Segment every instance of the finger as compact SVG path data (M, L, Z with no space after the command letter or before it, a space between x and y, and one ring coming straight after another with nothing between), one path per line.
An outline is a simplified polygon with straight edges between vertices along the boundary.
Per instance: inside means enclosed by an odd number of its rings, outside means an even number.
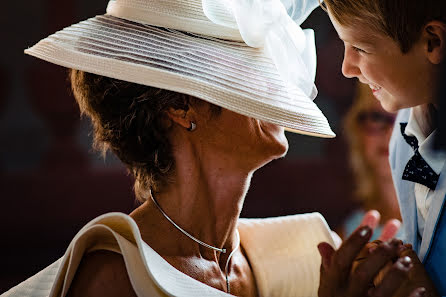
M436 288L426 271L424 266L418 257L415 251L409 249L405 249L400 253L400 257L408 257L411 259L413 266L409 274L410 279L413 286L412 288L417 287L424 287L427 293L424 295L433 296L440 296L436 292Z
M379 239L383 241L387 241L395 237L399 230L401 226L401 222L400 221L396 219L392 219L392 220L387 221L383 228L383 229L379 238Z
M410 258L408 257L404 257L398 259L393 265L391 269L386 274L382 282L375 288L369 291L369 296L373 297L384 296L393 296L396 292L404 283L408 279L408 275L410 270L413 266Z
M361 261L365 258L367 258L372 251L382 243L382 241L376 240L367 243L358 255L359 256L355 259L355 263L357 261Z
M368 250L370 253L374 250L381 244L383 243L383 241L378 239L373 241L367 244Z
M426 290L424 287L420 287L420 288L415 289L410 295L409 297L420 297L425 296Z
M411 258L413 264L416 265L423 265L418 257L416 252L412 249L407 248L407 247L408 246L404 245L405 248L404 249L400 249L399 253L399 257L403 257L406 256L410 258Z
M360 252L368 242L372 234L371 228L367 226L363 226L354 231L342 244L332 257L330 265L330 270L333 274L333 278L339 281L343 281L347 279L350 273L350 270L354 260L355 260Z
M331 260L333 255L335 252L334 248L329 244L325 242L320 242L322 243L318 244L318 249L322 259L321 260L321 264L322 268L326 271L328 270L331 264Z
M372 283L374 279L378 274L383 267L397 257L399 250L402 245L401 241L395 240L390 241L392 242L385 242L378 245L370 255L359 264L353 272L351 276L351 281L349 290L352 296L357 296L361 295L368 286L368 285ZM404 257L404 258L411 263L410 257Z
M369 210L364 216L360 225L361 226L368 226L373 230L378 226L380 219L381 215L380 214L377 210Z
M334 274L329 273L329 268L331 264L331 260L335 251L331 245L325 242L318 243L318 249L321 256L320 277L320 282L318 292L318 296L330 296L333 289L333 282L329 277Z

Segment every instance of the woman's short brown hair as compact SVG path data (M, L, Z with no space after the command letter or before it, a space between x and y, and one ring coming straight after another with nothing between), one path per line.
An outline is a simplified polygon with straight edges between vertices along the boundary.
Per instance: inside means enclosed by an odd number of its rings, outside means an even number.
M147 199L150 191L158 192L167 184L175 166L171 146L168 135L172 122L166 117L166 112L169 108L188 110L191 99L200 103L202 101L187 95L167 90L140 85L76 70L70 70L70 77L73 93L80 108L81 113L87 116L92 120L94 138L93 147L103 153L110 150L125 164L135 179L134 191L138 200L143 201ZM219 107L211 105L211 112L214 114L220 112Z
M421 32L424 26L430 21L437 20L446 23L446 1L442 0L426 0L422 1L418 0L323 0L330 13L340 24L348 26L357 26L358 24L366 24L376 30L390 37L398 43L402 52L406 53L411 49L413 45L420 37Z

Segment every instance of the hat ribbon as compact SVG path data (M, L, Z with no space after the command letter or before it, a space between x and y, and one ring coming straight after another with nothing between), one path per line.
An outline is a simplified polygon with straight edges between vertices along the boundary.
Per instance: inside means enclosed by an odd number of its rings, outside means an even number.
M317 94L317 90L314 84L316 69L316 51L314 37L314 33L311 29L304 30L299 26L318 4L318 0L283 0L284 4L279 0L202 0L204 14L215 24L238 29L243 39L248 46L256 48L264 48L273 61L283 80L292 87L293 86L300 90L308 97L313 100Z

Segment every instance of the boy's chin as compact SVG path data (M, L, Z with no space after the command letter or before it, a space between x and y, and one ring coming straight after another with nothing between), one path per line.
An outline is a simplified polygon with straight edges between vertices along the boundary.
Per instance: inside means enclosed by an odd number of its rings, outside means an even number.
M385 94L384 96L380 97L376 97L379 102L380 102L383 109L388 112L393 113L394 113L402 109L406 108L406 106L402 106L404 105L398 103L398 100L389 94Z
M384 110L390 113L395 113L399 111L399 110L405 108L395 104L385 102L381 102L381 106L382 106Z

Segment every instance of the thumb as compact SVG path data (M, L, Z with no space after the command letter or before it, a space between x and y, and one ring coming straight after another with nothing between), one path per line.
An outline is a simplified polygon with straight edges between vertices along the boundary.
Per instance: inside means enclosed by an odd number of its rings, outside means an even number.
M321 265L324 270L328 270L331 264L331 261L332 257L335 252L334 248L329 244L326 242L322 242L318 244L318 249L322 259L321 260Z

